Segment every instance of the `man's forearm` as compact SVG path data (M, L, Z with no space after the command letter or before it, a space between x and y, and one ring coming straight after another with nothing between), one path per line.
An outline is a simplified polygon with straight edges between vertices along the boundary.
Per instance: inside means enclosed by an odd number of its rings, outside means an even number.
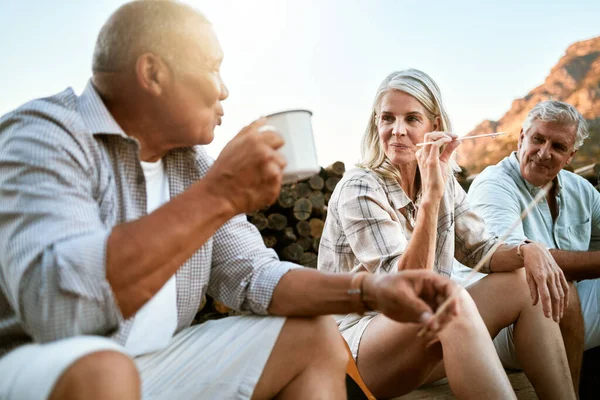
M352 301L352 297L348 293L352 278L352 274L335 274L323 273L313 269L303 268L291 270L283 276L276 287L268 310L270 314L288 316L311 316L333 314L344 314L356 311Z
M108 281L111 286L124 318L130 317L146 303L169 279L186 260L199 248L228 220L236 213L220 198L212 193L208 182L201 180L186 191L152 213L138 220L116 226L108 239L106 268Z
M422 270L414 270L382 274L367 273L363 276L355 274L328 274L310 269L305 268L292 270L282 277L274 291L268 311L274 315L305 317L334 314L346 314L374 310L398 322L424 323L423 316L434 314L430 304L439 300L439 296L446 298L455 290L456 285L447 278L430 271ZM360 287L360 293L353 292Z
M567 251L556 249L551 249L550 252L553 257L562 270L565 276L569 280L574 280L593 279L600 278L600 251L592 252L587 252Z

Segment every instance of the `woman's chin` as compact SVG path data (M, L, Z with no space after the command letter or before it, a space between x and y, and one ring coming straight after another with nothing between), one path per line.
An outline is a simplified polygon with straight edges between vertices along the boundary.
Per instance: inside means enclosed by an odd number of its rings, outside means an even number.
M393 165L398 166L398 167L402 166L416 162L416 158L414 155L410 155L406 154L407 155L401 155L397 154L393 157L389 158Z

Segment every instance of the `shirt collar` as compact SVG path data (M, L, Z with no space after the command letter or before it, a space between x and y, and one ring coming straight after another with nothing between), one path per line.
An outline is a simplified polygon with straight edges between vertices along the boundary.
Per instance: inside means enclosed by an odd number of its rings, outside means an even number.
M108 134L119 135L126 138L128 137L123 130L115 120L104 104L93 84L90 78L84 90L78 99L78 105L81 116L86 126L93 135L100 134Z
M412 203L410 199L403 190L397 180L393 178L387 177L383 177L384 182L386 186L386 190L391 202L395 209L401 209Z
M531 184L523 177L520 170L520 166L516 151L513 151L509 157L509 164L511 168L511 173L519 178L523 183L532 196L536 196L542 188L538 187ZM556 178L553 181L554 185L556 185L555 196L559 196L562 188L562 171L560 171Z

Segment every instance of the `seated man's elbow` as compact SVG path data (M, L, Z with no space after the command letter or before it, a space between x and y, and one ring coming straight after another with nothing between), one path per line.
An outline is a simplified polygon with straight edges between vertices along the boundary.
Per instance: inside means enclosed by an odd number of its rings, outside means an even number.
M106 336L115 331L118 326L116 322L111 323L107 319L103 310L93 306L86 301L74 297L69 299L57 298L44 299L40 301L24 302L22 310L22 320L28 333L37 342L43 343L81 335L93 335Z
M45 274L42 280L42 274L39 269L30 271L22 277L19 296L19 309L20 319L24 324L24 328L35 341L43 343L79 335L98 335L105 336L118 329L118 321L117 313L109 309L101 302L90 298L84 297L79 294L61 289L56 278L56 270Z

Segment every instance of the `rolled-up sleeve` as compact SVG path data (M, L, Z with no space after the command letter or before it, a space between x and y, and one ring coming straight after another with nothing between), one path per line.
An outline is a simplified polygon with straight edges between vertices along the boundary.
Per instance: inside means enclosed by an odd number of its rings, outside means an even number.
M238 215L222 226L213 237L213 247L211 275L208 288L208 294L233 309L247 311L266 316L275 288L280 280L289 270L302 267L293 263L280 261L275 251L266 247L258 230L248 222L245 215Z
M455 179L455 190L455 258L461 263L473 269L485 255L489 252L499 239L488 231L486 224L477 210L472 209L469 203L465 192ZM490 273L490 258L482 265L481 272L486 273Z
M106 279L106 243L110 233L100 219L99 207L94 198L93 172L82 149L65 129L53 122L37 118L4 119L0 132L0 285L26 331L37 341L44 342L81 334L106 334L117 328L122 318L111 289Z

